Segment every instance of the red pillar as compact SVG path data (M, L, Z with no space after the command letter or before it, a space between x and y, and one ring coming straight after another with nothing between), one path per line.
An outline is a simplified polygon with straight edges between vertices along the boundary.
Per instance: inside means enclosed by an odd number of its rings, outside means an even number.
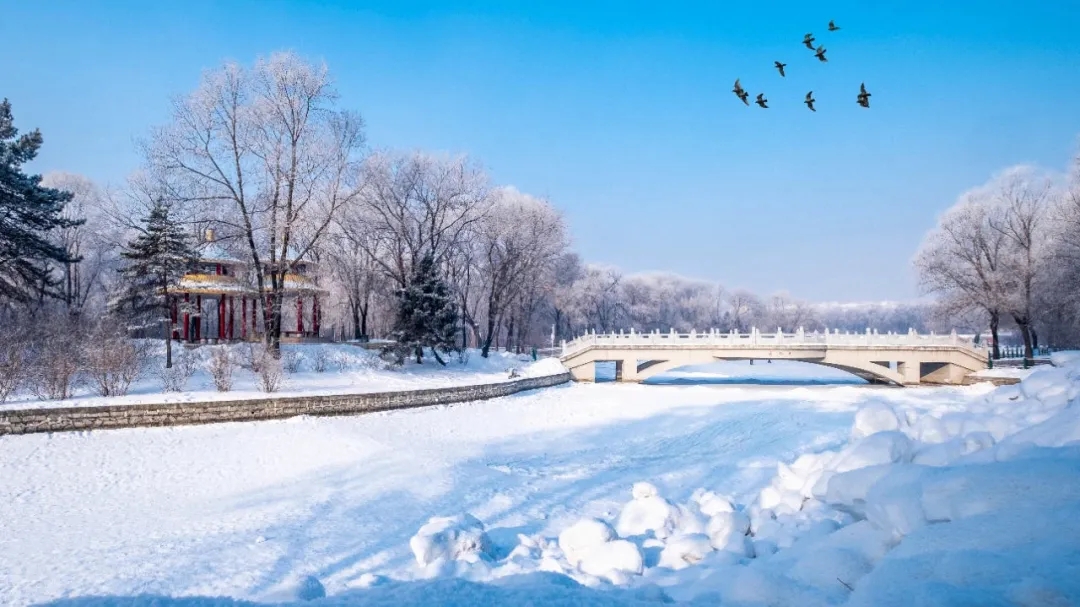
M247 301L246 296L242 296L242 306L241 329L241 339L246 341L247 337Z
M184 341L189 342L191 341L190 325L190 310L189 306L190 302L190 293L184 293L185 308L183 318L183 331Z
M320 312L318 295L317 293L313 295L313 315L312 322L314 335L318 338L320 331Z
M179 338L179 332L177 327L178 315L178 299L174 296L170 296L170 321L171 319L169 330L173 339L176 340Z
M304 330L303 317L303 302L302 297L298 295L296 300L297 312L297 330L298 334L302 335Z
M218 300L218 337L219 341L224 340L225 336L225 331L226 303L224 295L219 295Z
M197 307L195 330L195 341L200 343L201 339L202 313L202 300L201 295L197 295L196 300L196 309Z
M234 340L234 330L235 308L235 296L227 296L228 312L227 311L228 325L227 334L230 341Z

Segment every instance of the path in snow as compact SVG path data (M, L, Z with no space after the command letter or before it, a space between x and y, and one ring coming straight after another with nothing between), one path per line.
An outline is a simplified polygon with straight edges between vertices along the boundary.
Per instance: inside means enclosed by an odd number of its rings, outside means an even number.
M222 595L255 599L269 597L308 574L317 575L331 595L365 583L368 572L406 579L417 573L407 541L431 515L469 511L485 522L495 543L513 544L517 532L554 534L583 515L610 517L627 500L632 482L650 479L671 499L684 500L700 486L742 497L754 495L775 475L775 463L807 450L833 448L847 439L854 409L871 401L963 403L987 388L881 389L862 387L671 387L623 385L574 385L484 402L345 418L300 418L274 422L11 437L0 437L0 596L12 605L85 594L131 595L141 593Z

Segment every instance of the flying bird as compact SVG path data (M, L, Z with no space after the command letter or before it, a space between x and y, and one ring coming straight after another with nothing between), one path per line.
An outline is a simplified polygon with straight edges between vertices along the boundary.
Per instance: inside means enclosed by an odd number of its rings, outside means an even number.
M804 102L808 107L812 111L816 112L816 109L814 107L814 103L817 101L813 98L812 90L806 94Z
M828 25L828 29L831 33L831 31L836 31L842 28L836 26L834 21L832 20L831 19Z
M807 33L804 37L803 43L807 48L811 50L815 50L813 44L815 40L812 33Z
M788 65L787 64L779 62L780 61L775 61L774 63L779 72L782 77L786 76L784 68Z
M758 94L755 103L761 107L766 109L768 108L767 101L768 101L764 96L764 94Z
M822 62L826 62L828 61L825 56L826 50L824 46L820 46L816 48L815 56Z
M746 105L749 106L748 98L748 94L741 86L739 79L735 81L734 87L732 92Z
M872 95L866 90L864 82L860 84L860 92L857 97L857 103L861 106L865 108L869 108L869 97Z

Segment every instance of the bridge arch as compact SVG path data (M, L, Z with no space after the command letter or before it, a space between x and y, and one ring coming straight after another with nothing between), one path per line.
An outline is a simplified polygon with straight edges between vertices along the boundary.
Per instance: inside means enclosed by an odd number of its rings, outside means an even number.
M698 361L688 362L684 360L653 360L637 363L636 372L631 376L628 372L629 361L622 361L622 378L626 380L646 381L651 378L683 367L720 361L749 360L745 357L733 358L715 356L707 356ZM884 383L898 385L903 385L903 379L900 373L888 367L873 363L862 365L840 364L818 359L789 359L777 360L793 360L800 362L819 365L841 370L864 379L872 383ZM753 360L766 360L754 358Z

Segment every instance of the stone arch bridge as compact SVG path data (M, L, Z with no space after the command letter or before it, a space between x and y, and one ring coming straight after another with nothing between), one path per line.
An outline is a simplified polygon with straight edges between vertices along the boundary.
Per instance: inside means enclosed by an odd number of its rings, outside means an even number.
M715 331L681 334L675 332L588 334L562 344L561 360L576 381L594 381L596 362L615 362L617 381L638 382L682 366L708 363L720 360L793 360L819 364L847 371L872 382L898 385L937 384L962 384L967 374L987 368L988 350L975 344L970 336L922 334L911 331L905 334L868 332L852 334L835 331L782 333L764 334L754 328L749 334L729 333Z

